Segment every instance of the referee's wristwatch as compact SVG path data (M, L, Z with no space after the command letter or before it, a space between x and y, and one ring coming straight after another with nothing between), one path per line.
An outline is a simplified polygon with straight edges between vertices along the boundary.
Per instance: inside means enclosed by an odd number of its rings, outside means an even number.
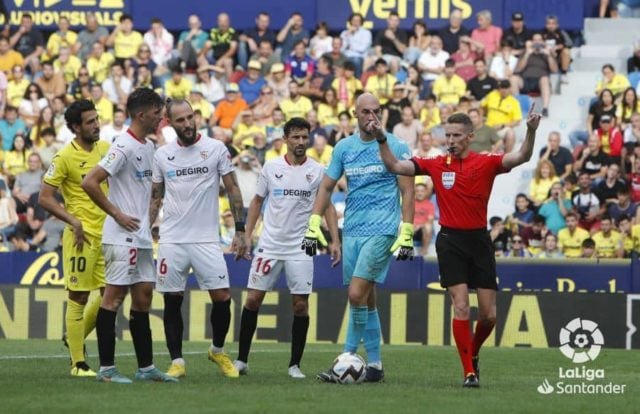
M385 133L382 133L382 135L376 137L377 142L381 144L387 142L387 137Z

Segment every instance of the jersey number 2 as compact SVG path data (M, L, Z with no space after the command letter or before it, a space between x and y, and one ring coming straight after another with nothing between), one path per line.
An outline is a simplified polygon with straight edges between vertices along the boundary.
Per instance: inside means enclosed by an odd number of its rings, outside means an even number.
M133 248L129 250L129 265L131 266L135 266L137 262L137 249Z
M257 262L256 271L258 273L267 274L270 272L271 268L271 263L270 265L271 260L267 259L268 260L263 260L263 258L259 257L258 257L256 261Z

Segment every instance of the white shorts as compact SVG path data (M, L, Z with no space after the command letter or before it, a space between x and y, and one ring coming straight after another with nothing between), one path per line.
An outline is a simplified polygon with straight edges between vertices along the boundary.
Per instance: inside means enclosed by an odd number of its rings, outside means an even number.
M103 250L105 261L105 275L107 284L123 286L127 286L142 282L156 282L152 248L139 248L121 245L104 244Z
M291 260L271 259L267 257L256 255L252 262L248 282L248 288L263 291L268 291L272 290L278 280L281 273L284 269L287 281L287 285L291 294L297 294L304 295L312 293L314 267L313 260Z
M229 288L230 284L227 266L222 251L217 243L213 243L165 244L159 244L157 260L157 275L156 290L160 292L181 292L185 290L191 267L201 290L211 290Z

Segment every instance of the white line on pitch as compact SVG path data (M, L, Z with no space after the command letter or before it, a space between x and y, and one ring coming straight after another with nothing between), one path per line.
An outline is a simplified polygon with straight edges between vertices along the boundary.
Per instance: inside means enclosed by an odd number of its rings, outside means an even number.
M65 354L63 355L59 354L57 355L10 355L0 356L0 360L18 360L41 359L60 359L69 358L69 354ZM262 350L258 349L256 350L252 350L251 353L289 353L290 349L276 350ZM307 349L304 353L323 353L336 352L336 349ZM197 351L183 352L183 355L206 355L206 349L203 351ZM117 353L115 357L134 357L136 353ZM154 355L164 356L169 355L169 352L155 352ZM226 350L231 353L236 353L238 350Z

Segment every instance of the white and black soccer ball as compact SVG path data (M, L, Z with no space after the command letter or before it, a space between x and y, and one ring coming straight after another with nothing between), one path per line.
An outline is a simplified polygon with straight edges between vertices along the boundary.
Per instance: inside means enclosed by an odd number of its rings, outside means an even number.
M345 352L336 357L331 368L331 374L333 379L340 384L355 384L363 382L365 380L366 372L366 363L362 357L355 353Z

